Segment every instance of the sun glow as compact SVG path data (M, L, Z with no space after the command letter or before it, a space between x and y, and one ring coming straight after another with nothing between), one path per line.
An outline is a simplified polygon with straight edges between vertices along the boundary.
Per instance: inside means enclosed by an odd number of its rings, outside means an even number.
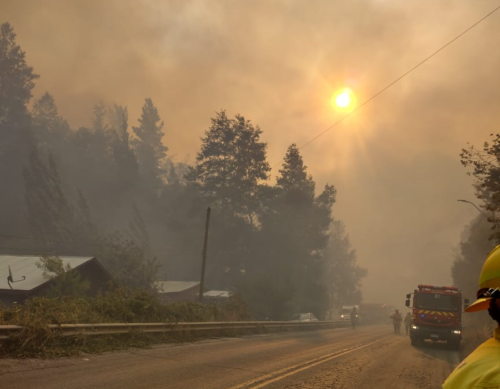
M350 109L353 104L353 95L352 91L348 88L345 88L340 91L336 92L332 98L332 105L337 108L344 109Z

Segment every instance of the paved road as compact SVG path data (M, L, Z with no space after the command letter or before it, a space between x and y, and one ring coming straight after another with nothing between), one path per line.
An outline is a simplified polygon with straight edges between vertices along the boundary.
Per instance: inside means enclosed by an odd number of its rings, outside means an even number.
M0 388L19 389L153 389L159 388L178 389L286 389L326 389L333 388L358 389L362 388L377 389L405 388L410 389L437 389L458 361L458 354L438 345L417 349L411 348L408 337L392 335L389 326L371 326L355 330L347 329L296 332L283 334L263 335L208 340L191 344L157 346L149 349L137 349L121 352L44 361L40 360L0 360Z

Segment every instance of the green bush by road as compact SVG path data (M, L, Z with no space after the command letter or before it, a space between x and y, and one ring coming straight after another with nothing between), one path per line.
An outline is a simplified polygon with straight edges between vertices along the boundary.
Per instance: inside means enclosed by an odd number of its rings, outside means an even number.
M130 347L142 347L157 342L186 340L186 334L172 334L164 336L153 336L137 333L116 336L94 337L79 336L68 338L62 337L59 331L48 328L49 324L84 324L107 323L188 322L249 320L250 316L246 304L235 296L226 303L221 305L209 304L201 304L186 302L163 305L154 293L142 290L129 292L119 289L105 295L92 298L33 298L22 305L0 309L0 325L19 325L23 327L22 331L14 337L0 344L0 355L16 357L48 357L74 355L83 352L99 352Z

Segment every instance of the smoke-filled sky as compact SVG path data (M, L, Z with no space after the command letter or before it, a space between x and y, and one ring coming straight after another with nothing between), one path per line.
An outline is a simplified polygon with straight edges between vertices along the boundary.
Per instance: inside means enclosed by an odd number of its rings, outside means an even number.
M262 128L272 166L279 164L291 142L302 145L343 116L329 105L333 91L350 86L360 104L499 5L492 0L249 0L0 0L0 21L10 21L30 64L40 75L34 97L49 91L55 98L61 114L75 127L89 124L93 105L98 101L128 106L133 126L146 96L152 98L165 122L165 142L175 160L192 162L200 145L200 138L217 110L226 109L230 117L238 112ZM334 184L339 191L334 215L344 222L361 265L369 270L363 289L366 302L391 302L403 306L404 295L420 283L451 284L452 247L458 244L463 227L478 213L471 205L455 201L461 198L474 200L471 179L460 164L459 151L469 142L479 145L498 129L500 94L499 11L336 127L301 151L319 189L326 183Z

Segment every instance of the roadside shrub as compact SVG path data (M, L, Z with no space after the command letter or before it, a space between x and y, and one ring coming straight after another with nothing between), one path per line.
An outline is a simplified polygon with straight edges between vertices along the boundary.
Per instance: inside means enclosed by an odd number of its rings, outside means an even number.
M77 354L81 352L98 352L125 348L132 346L143 346L164 341L177 341L193 338L185 334L172 334L161 336L151 336L137 332L116 336L85 336L63 337L57 328L49 328L49 325L112 323L145 323L164 322L162 323L248 320L250 316L245 302L238 297L232 297L226 304L203 304L188 302L177 302L164 305L154 292L139 289L131 291L118 288L106 294L91 298L66 297L61 299L46 297L29 298L24 305L15 305L11 307L0 307L0 325L19 325L23 327L21 332L0 344L0 354L18 357L46 357Z
M16 305L12 307L0 309L0 324L30 325L34 321L50 324L57 324L128 323L161 322L193 322L216 321L234 321L249 320L251 316L245 302L239 297L231 297L226 304L204 304L189 302L175 302L163 305L155 293L144 290L126 291L122 289L117 289L109 293L92 298L85 298L67 297L60 299L45 297L38 297L27 300L24 305Z

